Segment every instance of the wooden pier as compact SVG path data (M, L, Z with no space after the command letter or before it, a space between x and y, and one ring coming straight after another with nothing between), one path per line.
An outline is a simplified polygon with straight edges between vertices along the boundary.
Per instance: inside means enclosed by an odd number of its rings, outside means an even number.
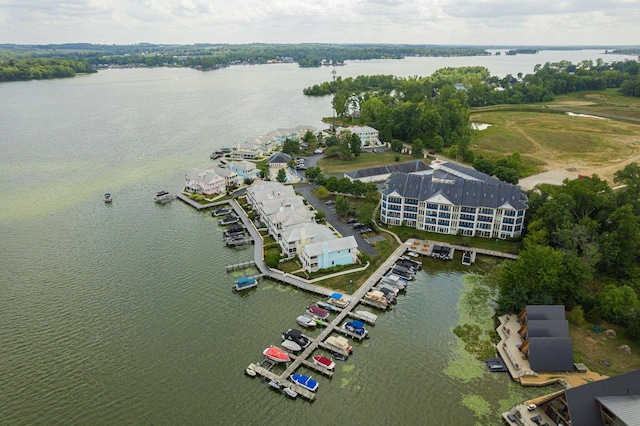
M251 363L247 368L255 371L259 375L267 380L274 381L281 385L285 387L289 387L301 396L306 399L310 401L315 400L316 394L294 383L289 381L288 379L284 379L280 376L259 365Z
M243 269L256 266L256 265L255 261L251 260L252 261L247 261L235 264L229 265L226 266L227 273L228 272ZM265 274L261 274L262 277Z
M349 312L347 315L352 318L366 323L370 325L375 325L375 323L376 321L371 319L367 317L360 316L360 315L354 312Z

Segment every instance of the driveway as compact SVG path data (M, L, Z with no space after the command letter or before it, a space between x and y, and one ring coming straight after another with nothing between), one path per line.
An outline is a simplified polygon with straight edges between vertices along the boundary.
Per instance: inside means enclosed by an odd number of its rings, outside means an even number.
M324 202L318 199L312 194L311 190L315 188L315 185L311 184L299 185L295 187L295 190L301 194L316 210L325 212L326 221L334 227L339 232L344 236L352 235L355 237L359 250L370 255L376 255L378 252L369 243L365 241L363 237L348 224L341 219L339 217L331 206L327 206Z

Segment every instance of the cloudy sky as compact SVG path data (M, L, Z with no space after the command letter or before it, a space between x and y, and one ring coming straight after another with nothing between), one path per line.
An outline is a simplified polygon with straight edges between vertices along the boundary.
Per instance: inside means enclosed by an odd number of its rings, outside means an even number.
M555 45L640 45L640 0L341 0L0 0L0 43L37 44L80 42L111 44L129 44L141 42L190 44L195 43L297 43L306 42L361 43Z

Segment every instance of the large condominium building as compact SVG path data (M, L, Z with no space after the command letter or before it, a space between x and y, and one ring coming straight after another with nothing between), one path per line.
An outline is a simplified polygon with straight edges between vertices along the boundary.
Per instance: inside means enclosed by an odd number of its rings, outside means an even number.
M386 183L386 187L382 190L381 221L386 224L411 226L417 229L441 233L504 239L517 237L522 234L525 213L527 209L527 197L518 186L506 183L475 170L450 163L435 161L430 166L432 170L419 174L393 173Z

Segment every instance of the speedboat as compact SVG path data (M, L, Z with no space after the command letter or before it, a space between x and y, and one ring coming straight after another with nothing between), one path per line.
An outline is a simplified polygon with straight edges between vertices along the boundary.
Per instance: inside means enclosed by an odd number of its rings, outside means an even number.
M212 214L212 216L222 216L230 214L233 210L230 208L217 208Z
M471 260L472 256L470 251L465 251L463 254L461 263L463 264L461 265L470 266L471 264Z
M352 321L346 322L343 326L344 329L350 332L354 333L359 336L366 337L368 337L368 332L365 328L365 324L360 321L354 320Z
M313 357L314 363L315 364L319 365L329 370L333 370L335 366L335 362L334 362L330 359L324 356L318 355Z
M342 354L334 352L332 354L332 358L342 361L346 360L346 356Z
M313 379L309 376L298 374L292 374L290 377L293 382L306 389L310 391L315 392L319 386L318 382Z
M294 342L302 348L306 348L309 345L310 341L307 337L303 335L301 331L297 329L290 329L283 333L282 338L287 341L291 341Z
M232 225L237 223L240 219L237 217L233 215L228 215L217 223L221 226Z
M340 312L343 310L342 309L338 307L322 301L315 302L315 304L319 307L327 310L333 312Z
M297 323L302 326L305 327L314 327L317 325L315 321L311 318L307 316L303 315L302 315L296 318Z
M343 308L347 307L349 305L349 301L346 299L344 299L342 294L340 293L334 293L329 297L328 302L329 303L338 307Z
M325 309L321 308L315 304L310 304L307 308L307 312L322 320L326 320L329 316L329 312Z
M292 360L287 353L283 350L275 346L271 345L271 346L263 351L263 355L267 358L275 362L288 362Z
M105 193L103 197L103 201L106 203L111 203L113 200L113 198L111 194L109 193Z
M300 345L293 341L289 340L284 340L281 345L283 347L291 352L299 352L303 349Z

